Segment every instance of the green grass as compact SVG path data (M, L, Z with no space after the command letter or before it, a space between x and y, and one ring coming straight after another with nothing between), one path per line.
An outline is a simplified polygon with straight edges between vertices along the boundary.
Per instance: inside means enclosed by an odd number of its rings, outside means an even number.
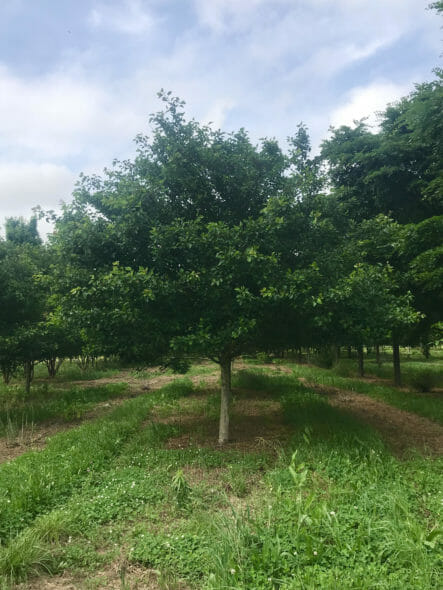
M119 363L102 360L97 361L95 365L85 368L81 368L77 362L65 360L60 367L55 378L49 379L47 369L44 363L37 364L35 368L34 375L35 380L47 380L52 383L60 383L72 381L91 380L99 379L105 377L112 377L121 372L122 368ZM16 382L21 382L21 379L17 379Z
M427 371L434 374L437 378L436 387L443 387L443 360L437 357L428 360L421 358L416 358L413 360L408 360L402 359L401 364L402 378L406 385L410 384L411 378L418 372ZM393 367L391 358L384 360L380 366L376 362L373 358L365 359L365 374L383 379L393 380ZM337 365L332 370L336 373L342 376L357 376L357 364L355 359L351 359L342 358Z
M425 394L421 394L408 391L403 391L388 385L363 381L356 378L342 377L335 374L333 370L324 369L302 365L289 365L294 369L294 374L298 377L302 377L313 383L328 387L334 387L348 390L364 394L383 401L395 407L426 417L443 425L443 406L441 397Z
M89 387L74 386L67 388L48 387L46 384L34 387L28 397L23 388L14 386L4 387L0 394L0 434L10 436L20 431L22 427L28 427L32 425L55 419L62 422L80 419L99 402L123 396L128 390L128 386L123 383L114 383L106 385Z
M243 371L234 376L235 400L253 399L255 391L268 391L270 399L281 401L284 421L293 434L286 446L257 446L254 452L197 447L168 448L167 442L182 432L179 422L167 423L168 414L200 415L202 420L213 415L215 395L186 397L196 392L189 380L175 381L161 390L127 402L109 416L53 438L44 452L30 453L0 468L1 528L5 542L0 549L0 570L6 583L44 572L69 572L99 584L98 572L113 563L134 563L159 572L159 587L221 590L370 589L385 590L410 588L426 590L439 588L442 570L441 533L438 524L442 503L443 461L415 455L401 461L392 456L374 431L349 414L329 405L326 399L301 384L293 375Z

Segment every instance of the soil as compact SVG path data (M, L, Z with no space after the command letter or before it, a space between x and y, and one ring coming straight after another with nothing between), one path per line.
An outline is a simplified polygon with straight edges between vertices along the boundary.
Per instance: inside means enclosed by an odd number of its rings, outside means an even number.
M245 452L263 452L263 450L274 451L280 448L291 436L291 429L284 423L280 403L269 399L264 392L254 392L236 389L236 399L231 409L230 426L231 439L223 445L223 451L234 450ZM167 440L166 447L170 449L180 449L188 447L196 447L216 449L221 448L218 442L218 418L199 413L187 412L186 407L195 397L191 396L182 401L180 413L169 416L160 421L178 426L181 434Z
M159 576L159 572L136 564L131 564L124 561L118 561L111 564L105 569L94 573L90 579L82 579L70 576L67 573L63 575L48 578L43 576L31 581L14 586L14 590L90 590L94 589L113 590L119 590L126 588L133 590L160 590L170 586L160 583ZM187 586L176 581L173 586L175 590L188 590Z

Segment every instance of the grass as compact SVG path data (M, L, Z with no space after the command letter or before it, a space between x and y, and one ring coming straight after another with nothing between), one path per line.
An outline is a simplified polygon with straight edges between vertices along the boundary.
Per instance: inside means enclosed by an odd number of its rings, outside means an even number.
M45 364L41 363L36 365L34 375L35 380L48 380L54 383L61 383L73 381L92 380L99 379L105 377L112 377L121 372L122 368L120 362L100 359L94 365L83 368L75 361L71 361L67 360L63 362L54 378L49 379L47 370Z
M402 462L393 457L373 430L336 408L298 382L294 375L241 372L234 376L235 395L233 420L243 420L236 407L254 399L254 391L265 391L274 402L280 401L283 421L292 434L286 445L256 446L249 451L203 447L192 444L179 449L166 443L181 434L188 416L203 422L214 417L216 398L212 393L207 399L186 380L177 381L156 392L129 401L104 418L53 438L44 452L28 454L0 468L2 546L0 550L0 571L7 584L49 570L52 574L67 571L98 586L111 586L103 573L111 563L131 563L158 573L159 587L214 590L293 589L428 589L439 588L441 569L441 532L437 525L441 508L442 460L413 456ZM167 420L181 412L184 421Z
M342 377L336 374L333 370L323 369L316 367L311 367L304 365L289 365L293 368L295 376L305 378L309 382L328 387L335 387L361 393L380 400L400 409L412 412L443 424L443 405L440 398L427 394L421 394L409 391L404 391L389 385L364 381L357 378Z
M114 383L106 385L89 387L74 386L67 388L48 387L47 384L34 387L28 397L23 388L14 386L4 387L0 395L0 434L13 437L14 433L19 433L22 428L54 419L68 422L80 419L98 403L104 401L120 397L128 392L128 386L123 383Z

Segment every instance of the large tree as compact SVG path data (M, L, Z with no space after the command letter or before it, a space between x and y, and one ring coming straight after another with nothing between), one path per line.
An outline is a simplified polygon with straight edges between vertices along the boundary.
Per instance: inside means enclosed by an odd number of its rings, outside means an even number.
M443 109L443 82L441 70L436 70L435 81L418 85L410 95L391 105L380 116L380 129L374 133L363 120L353 127L343 126L332 131L332 137L323 143L322 154L328 165L332 187L348 215L358 221L372 217L381 213L390 215L401 223L419 222L426 218L443 212L442 188L443 178L443 130L441 113Z
M212 358L220 364L222 381L220 443L228 439L228 410L232 359L244 352L266 346L263 335L271 333L275 347L291 336L283 327L289 323L282 301L291 302L292 316L300 321L310 287L306 277L310 271L301 238L293 244L289 254L282 251L281 228L288 205L301 209L292 219L306 218L299 204L296 192L300 190L290 179L287 169L296 165L294 158L296 143L291 158L285 157L275 140L264 140L258 145L252 144L244 130L227 134L185 119L183 105L178 99L162 93L166 108L152 117L153 137L137 136L138 155L133 162L116 163L103 177L82 177L72 204L58 221L52 241L65 265L66 274L73 279L64 301L67 318L82 324L90 339L105 351L126 354L152 362L160 357L174 358L199 353ZM312 187L312 175L303 185ZM293 194L285 200L282 196L285 191Z

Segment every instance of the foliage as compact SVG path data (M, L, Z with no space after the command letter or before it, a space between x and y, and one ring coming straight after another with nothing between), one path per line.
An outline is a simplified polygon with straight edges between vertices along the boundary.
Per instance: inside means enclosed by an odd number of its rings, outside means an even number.
M435 387L436 387L439 381L438 377L434 371L427 369L423 369L415 372L408 378L408 381L413 388L420 392L429 392Z

